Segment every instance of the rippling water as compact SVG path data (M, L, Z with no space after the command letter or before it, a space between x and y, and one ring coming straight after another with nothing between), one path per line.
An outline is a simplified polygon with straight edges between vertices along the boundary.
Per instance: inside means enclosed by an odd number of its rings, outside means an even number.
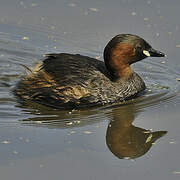
M3 180L16 179L61 179L99 179L131 179L179 179L180 166L179 162L180 158L179 151L180 147L179 142L180 137L179 132L180 82L179 49L179 22L175 15L178 11L178 1L174 2L172 15L167 10L168 6L171 10L170 2L166 1L162 5L160 0L155 3L150 1L138 3L132 1L94 2L84 2L58 1L54 0L53 3L49 1L27 2L21 1L17 2L3 1L0 10L0 124L0 172ZM17 82L27 73L23 65L30 67L43 59L43 54L53 52L67 52L84 54L102 60L102 53L104 45L116 34L125 32L137 34L145 38L155 48L167 52L169 58L149 58L133 65L133 69L143 78L147 86L146 92L139 97L120 104L84 110L60 111L31 102L26 106L18 103L12 92ZM177 23L171 21L176 17ZM153 14L151 8L154 8Z
M46 124L54 126L59 125L58 127L70 127L67 122L77 121L84 116L87 119L83 122L71 124L77 126L81 126L95 122L102 119L101 113L107 112L104 109L112 110L115 106L109 106L96 109L77 111L77 110L68 112L54 110L34 103L29 104L29 107L24 107L18 103L16 98L12 95L12 89L15 88L17 82L26 74L26 69L22 66L25 65L31 67L36 63L43 59L43 54L47 52L35 46L33 47L29 44L24 42L25 36L20 35L12 38L13 35L9 33L1 33L1 40L0 44L1 50L1 54L0 58L1 62L1 67L0 72L1 76L0 80L1 86L0 103L1 101L1 114L5 116L16 117L16 123L18 123L17 119L25 122L31 124L32 122L38 124L38 126ZM133 67L136 72L143 78L147 86L147 89L145 94L135 99L122 103L115 105L116 107L120 107L120 109L122 105L128 106L132 104L138 109L144 109L145 107L158 105L161 106L163 102L173 101L173 99L178 97L180 92L180 84L177 77L180 77L180 73L167 65L166 63L166 59L163 59L156 62L150 61L146 62L146 61L138 63ZM101 57L101 53L102 52L99 51L89 54L93 57ZM27 29L31 32L36 33L31 28ZM85 54L86 49L79 49ZM7 121L2 121L1 123L7 124ZM44 37L38 36L39 40ZM67 43L73 44L73 41ZM63 45L63 41L61 38L61 42ZM17 115L17 111L21 113ZM47 39L48 37L48 33L47 31ZM52 38L55 38L54 34ZM11 120L9 123L11 126ZM29 37L26 38L29 40Z

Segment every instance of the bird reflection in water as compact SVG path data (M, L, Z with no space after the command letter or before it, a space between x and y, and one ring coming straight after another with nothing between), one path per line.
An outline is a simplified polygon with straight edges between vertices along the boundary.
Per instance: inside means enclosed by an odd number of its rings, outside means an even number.
M58 111L50 110L45 107L38 105L38 111L35 105L35 110L31 109L26 109L26 112L36 115L35 117L27 119L20 121L25 125L29 125L45 127L50 128L69 128L80 127L96 123L102 121L107 115L109 119L110 117L110 122L109 122L106 134L106 143L110 151L117 157L121 159L134 159L139 157L143 155L149 151L153 143L161 137L165 135L168 131L157 131L153 132L139 127L136 127L132 124L136 117L140 113L136 104L124 105L102 109L75 111L70 113L63 111ZM143 109L141 106L139 109Z
M152 132L152 131L137 127L135 127L132 123L134 120L135 115L135 111L133 105L128 105L130 106L122 106L124 107L114 109L112 119L109 124L107 129L106 138L106 143L111 152L116 156L121 159L134 159L139 157L143 155L148 152L154 142L161 137L167 133L167 131L158 131Z

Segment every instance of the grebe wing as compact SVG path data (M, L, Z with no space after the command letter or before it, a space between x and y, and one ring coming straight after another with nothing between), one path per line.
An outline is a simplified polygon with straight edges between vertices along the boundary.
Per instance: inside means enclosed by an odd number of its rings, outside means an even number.
M55 81L61 83L61 84L66 82L70 83L77 82L75 83L80 82L82 83L91 79L96 78L100 74L104 74L106 73L106 69L104 63L104 62L85 56L84 56L77 54L71 54L62 53L58 54L48 54L46 55L46 59L43 60L43 63L41 69L42 69L49 74L50 74Z

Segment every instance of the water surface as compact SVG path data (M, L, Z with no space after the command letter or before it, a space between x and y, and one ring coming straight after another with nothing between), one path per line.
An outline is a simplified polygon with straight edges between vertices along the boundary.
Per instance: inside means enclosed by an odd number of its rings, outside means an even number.
M180 136L179 132L180 122L179 118L180 98L180 75L179 54L180 40L179 1L170 2L166 0L150 1L118 0L106 1L87 1L77 0L73 1L65 0L59 1L55 0L19 1L2 0L0 10L0 175L3 180L36 179L40 180L57 179L67 180L71 179L84 180L135 179L160 179L171 179L175 180L180 178ZM84 54L102 60L103 49L110 38L119 33L130 33L139 35L145 39L155 48L168 54L168 58L149 58L133 65L133 69L143 78L147 86L146 94L122 104L84 110L60 111L33 103L26 105L19 104L12 91L18 81L27 73L22 65L31 66L42 60L44 53L67 52Z

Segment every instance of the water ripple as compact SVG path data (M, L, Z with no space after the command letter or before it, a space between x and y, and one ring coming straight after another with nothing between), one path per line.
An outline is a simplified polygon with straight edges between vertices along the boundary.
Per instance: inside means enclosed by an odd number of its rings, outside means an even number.
M143 61L134 65L133 68L144 80L147 86L146 92L137 98L120 104L80 111L59 111L30 102L28 107L19 104L11 92L16 83L25 72L24 68L20 64L31 66L40 59L42 58L42 53L52 51L54 46L61 47L61 52L67 50L75 51L94 57L101 57L101 51L102 47L98 45L96 37L91 34L83 34L82 37L75 36L71 33L63 33L60 36L58 32L52 32L47 29L43 29L36 27L21 27L16 29L17 32L30 32L29 34L35 38L27 42L21 39L23 35L13 35L10 33L6 33L0 32L0 107L0 114L2 115L0 119L0 125L13 123L18 120L21 120L22 124L51 127L57 128L69 128L78 127L109 119L108 115L115 107L128 106L133 104L139 110L151 107L162 106L162 103L166 104L175 100L173 99L179 98L180 88L180 83L178 80L180 76L179 72L167 65L165 61L160 62L160 60L155 62L148 60ZM82 40L80 41L84 35L85 36L84 40L90 39L92 40L87 43ZM45 44L50 44L50 46L46 48Z

